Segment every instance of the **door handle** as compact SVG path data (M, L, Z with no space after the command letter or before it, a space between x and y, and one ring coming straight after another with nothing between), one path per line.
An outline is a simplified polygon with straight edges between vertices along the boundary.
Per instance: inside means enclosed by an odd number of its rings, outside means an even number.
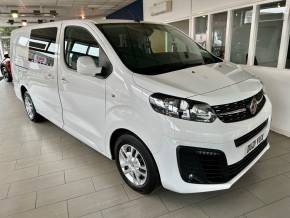
M53 74L49 73L48 75L47 73L47 78L50 79L54 79L54 78Z
M68 80L66 78L62 77L61 79L63 83L68 83Z

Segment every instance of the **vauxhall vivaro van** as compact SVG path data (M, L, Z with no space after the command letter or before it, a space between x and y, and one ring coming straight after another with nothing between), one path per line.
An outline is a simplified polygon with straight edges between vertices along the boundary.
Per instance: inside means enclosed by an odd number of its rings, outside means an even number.
M80 21L74 20L49 23L21 28L12 32L11 43L11 56L14 86L17 97L22 100L30 120L37 122L44 117L107 157L115 160L119 171L126 183L135 190L144 193L149 193L160 184L167 189L182 193L202 192L229 188L256 163L269 148L267 140L271 118L271 103L264 91L261 82L235 64L224 62L210 53L174 27L165 24L128 21Z

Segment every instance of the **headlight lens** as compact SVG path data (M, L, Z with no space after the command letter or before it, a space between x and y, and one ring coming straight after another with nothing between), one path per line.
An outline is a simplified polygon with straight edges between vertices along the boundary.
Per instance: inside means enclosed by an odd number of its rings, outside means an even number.
M207 104L202 102L195 101L187 99L184 99L163 94L157 93L150 95L149 101L153 109L157 112L168 116L191 121L211 123L212 122L216 119L216 115L212 108Z

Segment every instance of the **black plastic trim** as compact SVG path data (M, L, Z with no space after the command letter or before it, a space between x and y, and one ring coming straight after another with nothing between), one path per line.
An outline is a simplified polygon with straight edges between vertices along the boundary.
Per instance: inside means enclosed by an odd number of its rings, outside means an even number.
M268 123L268 118L267 120L263 122L263 123L253 130L246 134L242 136L237 139L234 140L236 147L238 147L245 143L249 141L253 138L259 133L266 127Z
M241 160L231 165L227 165L227 160L225 155L223 151L212 149L206 149L193 147L181 146L177 146L177 158L178 166L181 177L184 181L188 183L201 184L222 184L227 182L234 178L237 175L251 163L266 147L268 144L267 138L246 156ZM189 178L189 174L193 174L192 178Z
M214 110L215 111L217 116L222 122L227 123L237 122L249 119L255 117L263 108L266 102L266 98L264 94L263 89L262 89L255 95L240 101L234 102L227 104L211 106ZM257 111L253 114L251 113L249 108L251 104L252 98L256 98L256 100L261 102L257 105ZM239 110L243 110L244 111L239 111Z

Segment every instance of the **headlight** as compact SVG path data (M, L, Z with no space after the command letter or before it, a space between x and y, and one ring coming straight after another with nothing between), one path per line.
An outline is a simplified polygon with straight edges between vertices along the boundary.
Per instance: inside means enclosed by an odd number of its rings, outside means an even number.
M212 122L216 119L216 115L212 108L207 104L206 103L175 97L163 94L157 93L155 93L150 96L149 100L152 107L156 112L163 114L168 116L191 121L211 123Z

